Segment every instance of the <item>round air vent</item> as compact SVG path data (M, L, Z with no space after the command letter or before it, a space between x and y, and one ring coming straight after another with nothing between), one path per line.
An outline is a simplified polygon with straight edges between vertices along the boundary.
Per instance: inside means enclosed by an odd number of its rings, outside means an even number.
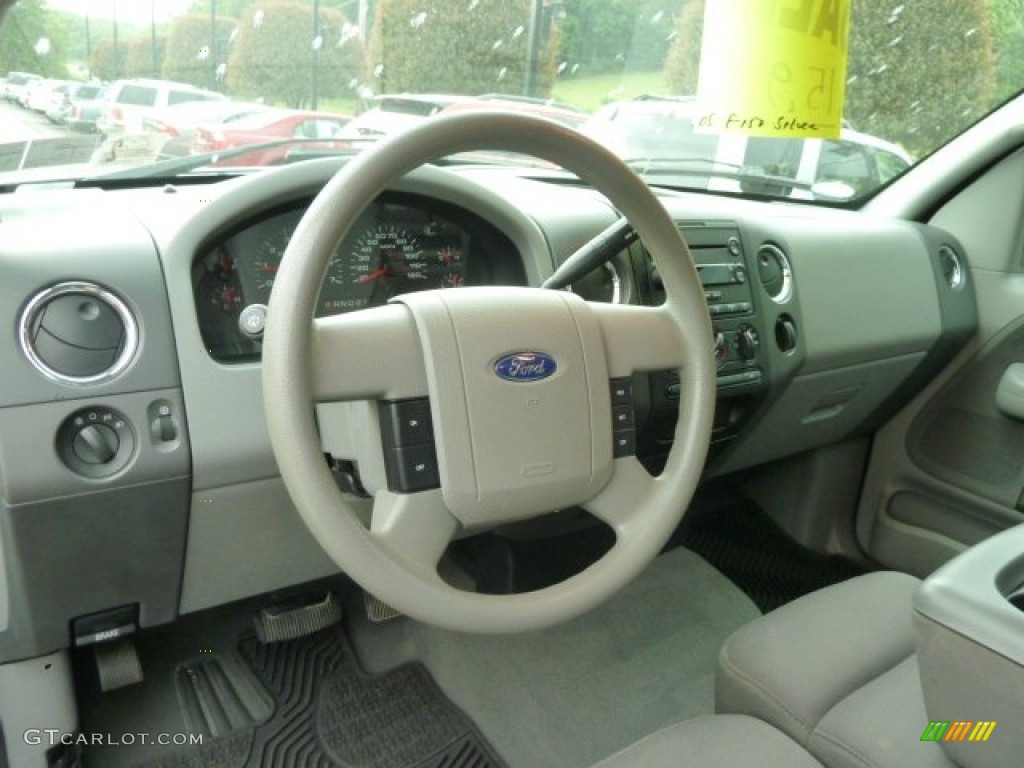
M21 314L19 336L22 351L33 366L48 379L66 384L83 385L97 384L116 377L130 365L138 348L139 335L137 322L125 303L112 293L95 284L83 282L65 282L41 291L30 300Z
M940 269L944 280L949 287L955 290L962 288L965 283L966 277L961 258L953 248L947 245L942 245L937 252Z
M760 282L771 299L778 303L785 303L791 297L793 288L792 272L789 260L785 253L775 245L765 244L758 249L757 256L757 270Z

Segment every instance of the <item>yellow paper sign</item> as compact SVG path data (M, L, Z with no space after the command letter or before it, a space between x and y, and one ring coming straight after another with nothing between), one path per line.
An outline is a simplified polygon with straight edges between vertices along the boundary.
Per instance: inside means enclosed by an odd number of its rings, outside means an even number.
M700 106L699 131L796 138L839 138L841 128L845 91L851 0L710 0L706 3L697 98Z

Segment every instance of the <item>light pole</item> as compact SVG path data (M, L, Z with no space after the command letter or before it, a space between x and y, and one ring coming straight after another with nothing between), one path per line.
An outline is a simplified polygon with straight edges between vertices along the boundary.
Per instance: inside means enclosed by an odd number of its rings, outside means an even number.
M92 79L91 58L91 45L90 22L90 18L87 13L85 16L85 38L87 54L86 61L86 68L90 80Z
M543 0L531 0L531 5L527 39L527 45L526 70L524 74L524 95L530 97L534 95L536 88L536 82L538 66L540 34L543 9Z
M156 33L155 26L155 0L150 0L151 4L151 65L152 77L158 78L160 74L158 67L157 58Z
M112 4L113 45L113 80L118 79L119 73L119 54L118 41L117 18L117 5L116 0L111 0Z
M311 86L311 95L310 108L315 111L318 107L319 75L320 52L322 47L322 41L319 20L319 0L313 0L312 43L312 63Z
M211 0L210 31L210 37L211 89L215 89L217 81L217 54L218 50L217 43L216 10L216 0Z

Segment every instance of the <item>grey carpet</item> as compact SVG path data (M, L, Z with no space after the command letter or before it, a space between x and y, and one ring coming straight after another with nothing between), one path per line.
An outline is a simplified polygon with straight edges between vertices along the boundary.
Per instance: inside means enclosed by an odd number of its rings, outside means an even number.
M414 658L421 659L450 698L471 717L489 741L513 768L575 768L589 765L667 724L713 712L713 677L719 646L732 631L761 614L741 591L698 556L681 547L659 557L645 573L609 602L579 619L551 629L514 636L487 637L448 632L405 619L382 627L356 627L356 646L367 665L384 668Z

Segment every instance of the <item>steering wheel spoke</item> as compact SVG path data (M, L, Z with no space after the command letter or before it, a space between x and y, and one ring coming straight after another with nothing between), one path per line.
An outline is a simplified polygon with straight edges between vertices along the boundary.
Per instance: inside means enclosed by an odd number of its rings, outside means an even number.
M687 340L679 331L678 325L665 307L648 307L590 302L589 307L597 318L604 338L609 371L613 378L627 376L635 372L682 368L691 353L687 349Z
M393 555L403 561L422 578L440 582L436 567L460 525L445 506L440 490L433 490L418 493L402 494L387 492L378 493L374 502L370 531L372 540Z
M426 396L428 391L419 339L411 315L402 304L389 305L348 314L319 318L315 321L312 343L312 375L313 397L317 402L369 399L399 399Z
M647 513L656 487L656 479L651 477L635 457L623 457L615 460L613 477L595 497L581 505L590 513L614 529L618 536L628 535L630 527Z

